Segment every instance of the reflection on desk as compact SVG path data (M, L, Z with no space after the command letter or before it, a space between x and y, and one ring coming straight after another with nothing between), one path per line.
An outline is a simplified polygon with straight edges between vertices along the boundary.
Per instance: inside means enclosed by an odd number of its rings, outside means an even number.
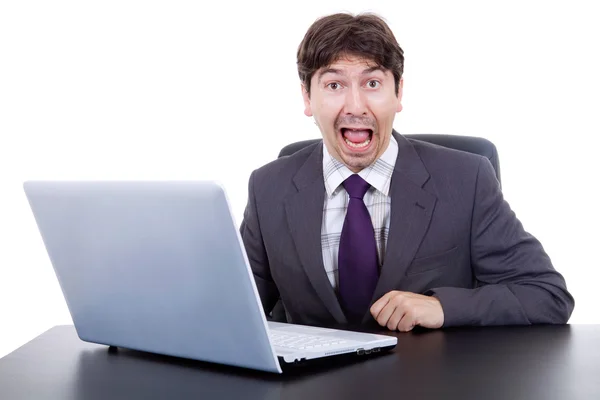
M71 325L55 327L0 360L0 399L156 399L160 398L287 399L443 398L448 399L561 399L600 398L600 325L578 325L573 326L492 327L488 328L459 328L433 331L419 330L409 333L397 333L398 345L394 352L369 359L343 363L331 360L324 364L288 370L282 376L255 371L123 349L109 352L108 347L80 341Z

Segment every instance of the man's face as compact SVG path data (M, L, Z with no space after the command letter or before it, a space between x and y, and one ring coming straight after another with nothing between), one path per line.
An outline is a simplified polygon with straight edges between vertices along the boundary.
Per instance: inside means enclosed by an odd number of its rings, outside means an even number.
M388 146L396 113L402 110L401 100L402 96L402 79L396 96L394 77L390 71L381 69L367 59L351 56L341 58L330 65L316 71L311 80L311 91L310 98L303 85L302 89L305 106L305 115L313 116L321 132L328 151L333 157L347 165L349 169L356 173L372 164L384 153Z

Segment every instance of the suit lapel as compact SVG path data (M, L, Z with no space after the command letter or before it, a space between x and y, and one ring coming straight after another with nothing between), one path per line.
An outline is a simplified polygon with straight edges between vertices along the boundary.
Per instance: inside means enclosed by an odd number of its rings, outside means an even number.
M390 185L391 209L391 219L384 261L381 271L379 280L374 293L373 302L394 288L401 279L413 259L429 225L437 199L435 195L422 188L430 176L417 153L408 140L394 131L394 136L398 144L398 154ZM369 318L367 314L365 320Z
M322 257L321 236L321 229L325 191L322 163L322 142L313 152L295 176L294 181L298 192L287 197L285 205L288 223L301 263L315 291L328 310L338 323L345 324L347 321L338 300L325 271Z

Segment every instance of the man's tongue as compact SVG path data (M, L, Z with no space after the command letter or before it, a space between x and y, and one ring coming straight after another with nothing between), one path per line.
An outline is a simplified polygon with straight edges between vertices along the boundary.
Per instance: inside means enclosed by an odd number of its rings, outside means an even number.
M369 137L370 133L368 130L356 130L344 129L343 132L343 136L351 142L356 143L362 143L366 141Z

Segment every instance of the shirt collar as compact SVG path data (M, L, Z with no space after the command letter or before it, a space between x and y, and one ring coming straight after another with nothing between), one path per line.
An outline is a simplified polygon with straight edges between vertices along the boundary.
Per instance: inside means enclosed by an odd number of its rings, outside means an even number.
M383 154L373 164L359 172L358 175L370 184L374 188L388 197L391 179L398 153L398 143L391 134L389 145ZM340 185L353 173L347 166L331 156L328 151L324 142L323 145L323 173L326 191L328 198L330 198L338 192L342 186Z

